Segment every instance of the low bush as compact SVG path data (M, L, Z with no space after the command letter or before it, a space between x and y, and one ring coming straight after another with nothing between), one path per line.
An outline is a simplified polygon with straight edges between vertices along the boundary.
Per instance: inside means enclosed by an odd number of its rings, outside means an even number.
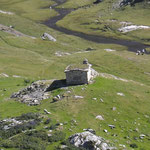
M21 116L17 117L17 120L24 120L37 119L39 118L39 114L30 112L31 113L22 114Z
M65 133L61 131L56 131L58 132L55 132L52 136L48 137L48 141L50 142L54 142L63 141L65 138L66 134Z
M45 143L40 140L39 138L30 136L23 134L21 135L19 135L11 139L11 141L9 140L7 140L1 144L2 147L7 148L17 148L21 150L26 150L24 149L33 150L45 150L46 148L46 147Z

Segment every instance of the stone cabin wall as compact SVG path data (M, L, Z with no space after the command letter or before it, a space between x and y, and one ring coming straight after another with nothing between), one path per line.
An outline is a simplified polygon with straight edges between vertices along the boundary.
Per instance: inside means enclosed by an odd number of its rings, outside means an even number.
M89 78L90 74L89 71L77 70L70 70L72 71L67 71L66 74L66 83L69 85L74 85L83 84L87 84L88 83L90 79Z

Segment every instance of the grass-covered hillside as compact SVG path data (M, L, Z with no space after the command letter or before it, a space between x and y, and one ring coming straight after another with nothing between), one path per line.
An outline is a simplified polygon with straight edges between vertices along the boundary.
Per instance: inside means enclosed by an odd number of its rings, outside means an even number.
M141 25L150 26L149 14L150 6L149 2L146 0L142 2L136 3L133 5L128 5L120 7L119 6L119 0L103 0L99 3L97 4L93 4L93 0L86 0L86 2L81 1L77 1L69 0L62 7L69 8L67 7L80 8L78 9L67 16L62 20L58 22L58 25L69 28L69 29L78 31L90 34L102 35L110 37L127 39L138 40L149 44L150 36L150 29L144 30L136 30L131 32L125 33L121 33L117 30L121 27L126 25L126 23L130 23L134 25ZM128 0L123 0L126 1Z
M50 150L59 149L60 143L66 143L67 138L77 132L83 132L83 129L91 128L96 131L96 135L101 136L111 143L119 150L130 150L134 149L141 150L150 150L150 130L149 132L150 122L150 55L137 55L133 52L129 52L127 47L114 44L101 44L85 40L76 36L68 35L50 28L42 23L53 16L57 15L57 11L48 7L55 5L55 1L47 0L0 0L0 24L8 27L13 25L13 29L29 36L17 36L0 28L0 123L0 149L7 150L21 150L25 149L38 150ZM150 44L150 29L141 29L125 33L120 33L117 29L121 26L119 22L131 22L136 25L141 25L150 26L149 14L150 14L149 4L146 0L133 6L128 5L120 8L116 7L117 0L104 0L100 3L95 5L92 0L68 0L57 8L78 8L57 23L58 25L71 30L78 31L89 34L107 36L122 39L128 39L145 43ZM94 79L93 84L74 86L70 86L66 88L59 88L49 92L50 96L48 99L42 100L40 105L34 106L29 106L10 98L12 94L28 86L34 81L41 80L65 79L64 69L70 64L75 64L83 61L86 57L91 65L100 75ZM6 131L2 128L8 124L3 119L14 118L23 124ZM42 40L41 36L44 32L48 33L54 37L57 41ZM53 98L58 95L64 98L60 101L54 102ZM69 150L73 150L78 148L68 144ZM102 116L104 120L95 119L98 114ZM113 130L107 125L115 125ZM81 95L84 98L74 98ZM51 113L45 113L44 109ZM146 51L150 51L148 47Z

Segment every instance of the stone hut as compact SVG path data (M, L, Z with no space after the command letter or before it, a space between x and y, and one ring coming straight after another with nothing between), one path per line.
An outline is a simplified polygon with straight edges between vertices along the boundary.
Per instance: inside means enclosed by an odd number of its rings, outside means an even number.
M68 85L77 85L84 84L88 84L91 78L92 78L92 74L91 71L92 73L91 67L92 65L88 63L88 61L89 60L85 59L82 64L78 64L70 65L65 69L66 79L67 86Z

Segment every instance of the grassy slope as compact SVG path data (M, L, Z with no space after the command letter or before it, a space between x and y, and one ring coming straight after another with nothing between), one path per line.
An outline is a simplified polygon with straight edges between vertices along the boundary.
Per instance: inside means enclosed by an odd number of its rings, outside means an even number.
M109 45L97 44L82 40L79 38L62 34L50 29L43 25L39 24L27 19L30 16L28 12L26 18L17 15L9 16L0 14L1 23L7 25L14 25L16 29L26 34L38 37L34 40L29 38L19 38L3 32L0 32L0 73L4 72L11 76L14 75L19 75L24 78L0 78L0 118L17 116L26 112L39 112L43 113L44 108L53 113L50 117L61 122L68 122L64 129L68 136L77 132L81 132L83 128L92 128L96 130L97 134L109 140L117 145L119 144L124 144L129 148L129 143L135 143L140 147L137 149L143 149L147 150L150 146L148 140L150 135L149 128L149 118L144 117L146 115L150 116L149 108L150 104L149 102L150 92L150 75L143 73L145 72L149 73L150 62L149 61L149 56L146 55L142 56L137 56L133 53L126 51L125 47L114 45ZM108 73L144 84L144 86L130 82L125 84L125 82L98 77L94 84L74 87L71 87L67 90L71 90L72 94L70 95L80 95L84 96L84 99L74 100L72 96L57 103L50 103L52 99L44 100L41 105L34 107L30 107L9 99L11 93L17 91L25 86L24 79L26 78L32 81L40 79L52 79L56 78L60 79L64 78L64 68L71 63L81 62L86 57L89 61L98 72L104 72ZM59 51L72 53L84 50L89 47L95 48L97 50L87 53L79 53L61 57L55 56L55 52ZM57 42L55 43L47 41L42 41L39 37L45 31L57 38ZM77 119L78 125L73 128L71 133L68 129L72 127L70 122L72 118ZM144 134L149 135L143 140L133 140L134 136L139 137L140 134ZM103 121L99 121L95 119L96 115L103 115L105 120ZM116 49L116 52L105 52L103 48L109 48ZM66 92L65 90L57 90L52 93L54 95ZM108 124L113 124L117 127L113 130L108 128ZM4 5L0 5L1 7L5 6L6 10L11 11L10 5L6 6ZM116 92L121 92L125 94L125 97L118 96ZM132 130L138 127L139 131L138 133ZM103 129L108 129L108 134L104 133ZM100 97L104 100L104 104L99 101ZM112 107L116 107L117 111L112 111ZM91 99L97 97L97 102ZM111 136L113 132L118 137ZM124 137L129 135L129 139L125 139ZM53 149L53 145L46 149ZM80 89L85 86L85 91ZM25 3L21 3L23 7ZM115 118L117 121L113 122Z
M36 0L38 1L32 0L10 0L12 1L6 0L1 0L0 3L0 9L4 11L11 11L23 17L37 21L43 21L51 17L56 15L57 14L54 10L50 9L49 8L50 4L51 5L55 3L52 1L46 0L42 1L44 0Z
M57 23L58 25L69 28L69 29L78 31L90 34L102 35L106 36L110 36L112 37L136 40L141 40L142 42L149 43L150 36L149 35L150 30L140 30L134 31L124 34L123 34L116 30L120 27L121 27L120 22L123 21L132 22L133 24L140 25L145 25L150 26L149 15L150 11L149 6L149 4L141 3L135 5L137 6L133 7L128 6L124 9L113 9L113 6L116 1L114 0L105 0L97 5L93 5L92 2L94 1L91 1L89 6L81 8L73 12ZM69 0L67 4L64 4L64 7L75 7L76 9L76 4L73 4L73 0ZM113 22L109 20L117 20L117 22ZM88 2L84 5L89 4Z

